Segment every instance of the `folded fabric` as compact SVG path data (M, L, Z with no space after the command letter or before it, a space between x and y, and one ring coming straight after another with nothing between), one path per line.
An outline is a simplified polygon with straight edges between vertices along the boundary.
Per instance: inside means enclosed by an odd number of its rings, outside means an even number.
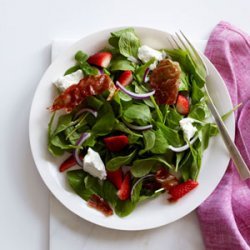
M232 161L230 161L227 171L217 188L203 204L197 210L204 241L206 249L224 249L228 250L232 249L239 250L243 249L245 250L250 249L250 180L245 181L241 181L234 165ZM250 166L250 37L238 29L225 22L221 22L216 26L211 35L208 42L205 53L220 73L224 80L227 86L234 105L236 105L242 102L243 104L236 112L236 134L235 141L248 166Z

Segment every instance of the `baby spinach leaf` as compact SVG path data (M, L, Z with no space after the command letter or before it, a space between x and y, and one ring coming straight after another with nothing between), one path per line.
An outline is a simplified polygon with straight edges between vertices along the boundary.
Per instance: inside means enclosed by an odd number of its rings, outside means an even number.
M114 185L110 183L110 182L106 180L106 181L103 182L102 191L103 189L102 194L102 196L104 200L108 201L113 207L115 207L118 200L117 194L117 190L114 186Z
M75 60L79 62L82 62L87 60L88 59L88 55L82 51L77 51L75 55Z
M134 71L135 67L134 69L133 63L126 59L127 58L122 56L118 55L120 56L114 56L116 57L112 58L109 68L112 71L116 71L120 70L122 71L129 70Z
M82 198L87 201L91 196L93 193L91 190L87 189L86 189L84 180L87 175L83 170L73 170L67 172L67 180L72 189Z
M137 204L138 203L133 202L129 200L124 201L118 200L117 199L117 203L115 207L115 213L120 217L124 217L130 214L135 208Z
M155 141L154 145L150 150L152 153L157 154L162 154L166 153L168 146L169 145L167 139L166 139L164 134L162 130L161 129L157 129L155 132Z
M132 196L131 197L131 201L134 202L138 202L140 199L140 193L142 188L143 180L139 180L141 181L134 187Z
M191 107L191 110L188 116L188 117L193 118L200 121L203 121L210 116L208 115L210 114L207 106L205 102L206 101L201 101L203 102L200 102L196 104Z
M153 130L148 130L143 132L143 136L145 148L142 150L140 150L139 155L141 155L145 153L154 147L155 142L156 138L156 136Z
M101 109L98 115L97 121L96 122L92 128L92 133L100 136L105 135L111 132L115 124L115 118L111 105L107 102L106 102Z
M136 150L132 151L130 154L123 156L118 156L111 159L106 163L106 168L111 171L115 171L116 170L120 167L131 163L131 162L136 155Z
M140 41L138 37L136 36L134 32L130 31L125 31L127 32L123 32L120 36L119 43L118 41L119 50L122 55L126 57L132 56L136 58L137 58L138 49L140 46Z
M85 62L79 62L79 66L81 70L82 70L85 75L97 75L99 73L98 69L92 66L87 62L83 61Z
M182 115L177 112L175 108L170 108L169 107L168 112L166 116L166 123L170 128L175 129L179 127L179 122L183 117Z
M111 33L111 36L116 37L120 38L119 37L124 33L129 32L134 32L134 29L130 27L128 28L127 28L117 31Z
M84 183L87 190L88 190L94 194L98 195L102 197L102 186L99 179L94 177L90 175L87 175L84 179Z
M133 166L131 168L131 172L133 176L138 178L147 175L152 169L152 168L158 164L160 164L169 168L172 168L172 166L168 163L164 157L160 156L154 156L148 158L136 160L133 162Z
M133 104L124 109L123 116L123 117L126 122L130 123L135 122L139 124L140 125L145 125L151 122L151 118L152 119L150 110L148 106L144 104Z
M129 135L131 135L142 138L144 136L140 135L142 134L136 133L131 130L123 123L118 120L115 121L114 130L115 130L123 132Z
M78 146L73 145L68 142L67 141L65 138L66 137L62 134L58 134L53 136L50 138L50 143L54 146L61 149L65 150L78 148Z
M74 122L72 122L72 113L64 115L61 115L58 119L57 126L54 132L54 136L55 135L63 131L74 124Z
M95 110L99 110L102 106L103 105L103 101L99 100L97 97L93 96L89 96L88 98L87 96L87 103L89 107L95 109Z
M193 105L200 102L203 97L204 97L204 93L201 88L197 85L196 81L193 78L192 82L192 86L191 97L192 103Z
M135 77L139 83L142 83L143 82L143 78L146 70L153 62L154 64L155 58L151 58L148 62L138 67L135 71Z
M189 89L189 81L188 76L183 70L181 73L180 81L181 79L179 87L179 91L188 91Z

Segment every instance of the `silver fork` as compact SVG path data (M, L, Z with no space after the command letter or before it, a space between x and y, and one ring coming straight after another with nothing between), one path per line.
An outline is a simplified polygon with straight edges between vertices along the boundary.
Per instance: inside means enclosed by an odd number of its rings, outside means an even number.
M204 89L207 96L206 101L209 108L214 118L219 130L224 142L235 165L242 180L250 178L250 172L245 162L235 144L230 137L227 129L211 97L205 83ZM180 31L180 34L176 33L175 36L171 35L172 41L173 39L174 45L169 38L170 43L173 48L182 49L186 50L190 56L193 62L201 72L199 73L204 73L206 77L210 74L207 68L205 63L199 53L185 35Z

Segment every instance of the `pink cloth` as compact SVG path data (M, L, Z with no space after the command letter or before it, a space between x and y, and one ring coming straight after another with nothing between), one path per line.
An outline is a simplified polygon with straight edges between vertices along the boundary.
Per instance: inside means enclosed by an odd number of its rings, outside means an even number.
M250 180L242 182L231 160L225 175L216 189L204 203L197 210L206 249L245 250L250 249ZM250 166L250 37L238 29L225 22L221 22L214 29L209 39L205 53L220 73L224 80L228 88L234 105L243 102L242 106L236 113L236 143L244 158L248 166Z

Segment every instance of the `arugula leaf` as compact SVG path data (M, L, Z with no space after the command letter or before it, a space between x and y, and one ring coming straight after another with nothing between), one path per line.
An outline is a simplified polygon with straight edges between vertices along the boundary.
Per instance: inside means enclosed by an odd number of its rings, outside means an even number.
M135 156L136 154L136 150L132 151L130 154L123 156L118 156L111 159L106 163L106 168L111 171L115 171L116 170L120 167L131 163L131 162Z
M154 146L149 150L154 154L162 154L166 153L168 146L169 145L167 139L166 139L164 134L162 130L159 127L155 132L155 141Z
M152 119L150 110L148 106L144 104L133 104L124 109L123 116L123 117L126 122L130 123L135 122L139 124L140 125L145 125L151 122L151 118Z
M72 189L82 198L87 201L91 196L93 193L91 190L87 189L86 189L84 180L87 175L83 170L71 170L73 171L68 171L66 175L67 176L67 180Z
M179 91L188 91L189 89L189 82L188 75L183 71L181 71L180 81L181 79L179 87Z
M154 146L156 138L156 136L153 130L148 130L143 132L143 136L145 148L142 150L140 150L139 155L141 155L152 149Z
M69 114L63 115L61 115L58 119L57 126L54 132L54 136L55 135L65 130L69 127L73 125L75 123L72 123L72 113Z
M68 143L63 134L56 134L58 135L53 135L50 139L50 143L54 146L61 149L65 150L79 148L79 147Z
M179 122L183 117L182 115L177 112L175 108L170 108L169 106L168 112L166 116L166 123L170 128L175 129L179 127Z
M203 87L203 86L205 82L205 77L206 75L204 69L197 64L197 67L194 63L192 59L189 55L187 51L182 50L178 49L174 49L176 50L166 50L167 54L175 61L179 62L182 69L186 72L192 75L199 87Z
M159 164L163 165L169 168L172 168L172 166L168 163L164 157L160 156L153 156L148 158L136 160L133 162L133 166L131 168L131 172L133 176L138 178L147 175L153 168L153 167Z
M136 133L131 130L123 123L118 120L115 121L114 130L115 130L123 132L129 135L130 135L142 138L144 136L140 135L142 134Z
M194 78L192 81L192 84L191 99L193 105L200 102L201 100L204 96L204 92L202 90L197 84Z
M205 102L206 101L201 101L203 102L196 103L196 104L191 106L191 110L188 116L188 117L201 121L203 121L208 118L210 113L209 112L208 108Z

